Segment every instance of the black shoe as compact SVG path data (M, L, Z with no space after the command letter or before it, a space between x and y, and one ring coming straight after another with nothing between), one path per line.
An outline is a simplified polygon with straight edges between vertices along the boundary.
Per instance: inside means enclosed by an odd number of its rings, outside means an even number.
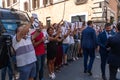
M63 65L67 66L70 64L66 63Z
M84 73L87 73L87 70L84 70Z
M81 55L80 53L80 57L83 57L82 53Z
M103 80L107 80L106 76L103 75L102 78Z
M90 71L88 71L89 76L92 76L92 72Z
M117 79L114 80L120 80L120 79L115 78Z
M114 79L108 79L111 80L120 80L120 79L116 79L118 78Z

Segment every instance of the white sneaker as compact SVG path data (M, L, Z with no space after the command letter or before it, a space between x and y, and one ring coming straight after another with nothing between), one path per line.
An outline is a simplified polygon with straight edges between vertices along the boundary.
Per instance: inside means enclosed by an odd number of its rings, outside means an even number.
M73 60L75 61L76 60L73 56Z
M77 60L80 58L76 57L76 61Z
M49 78L52 78L52 74L49 74Z
M120 72L120 69L118 69L118 72Z
M56 77L54 73L52 73L52 77L50 77L54 80Z
M100 56L98 55L95 57L98 59L100 59Z
M13 75L13 80L18 80L20 76L20 73L18 71L15 75L14 77Z

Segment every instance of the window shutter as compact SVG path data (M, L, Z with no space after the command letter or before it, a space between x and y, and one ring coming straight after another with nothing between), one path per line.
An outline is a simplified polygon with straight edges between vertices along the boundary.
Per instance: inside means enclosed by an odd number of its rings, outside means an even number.
M41 7L40 6L40 0L37 0L37 8Z
M35 8L35 0L32 0L32 7L34 11Z
M37 8L37 0L34 0L34 8Z
M50 4L53 5L53 0L50 0Z
M13 3L16 3L17 1L18 0L13 0Z
M26 1L24 4L24 10L27 11L28 11L28 3Z
M48 0L43 0L43 4L46 8L47 1Z
M7 0L7 6L10 6L10 0Z

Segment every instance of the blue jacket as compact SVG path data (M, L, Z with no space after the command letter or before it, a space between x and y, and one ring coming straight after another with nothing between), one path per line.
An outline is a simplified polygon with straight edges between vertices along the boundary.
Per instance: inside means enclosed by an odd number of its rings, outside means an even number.
M81 46L82 48L86 48L91 49L92 48L96 48L97 44L96 39L96 35L95 30L91 27L88 26L87 28L82 31L81 42Z
M120 32L118 33L114 36L108 39L106 46L106 47L110 47L111 48L108 58L108 63L113 65L120 66Z
M105 31L104 31L100 33L97 38L97 42L100 47L99 52L102 53L107 53L108 51L107 52L106 48L105 44L106 46L107 36ZM111 31L111 34L112 36L115 35L115 32Z

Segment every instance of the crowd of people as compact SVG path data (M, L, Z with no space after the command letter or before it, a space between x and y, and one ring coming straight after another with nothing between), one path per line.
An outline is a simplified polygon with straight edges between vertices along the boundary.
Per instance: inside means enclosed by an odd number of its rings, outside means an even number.
M58 23L55 23L46 28L41 21L39 21L37 27L34 31L29 28L34 27L34 17L31 17L31 21L29 24L25 24L21 25L16 30L16 34L13 38L13 47L15 50L16 58L17 70L19 73L19 79L17 80L44 80L44 70L45 60L47 59L48 72L48 76L52 79L54 80L56 78L55 71L61 72L60 71L61 67L64 66L68 66L69 64L68 60L69 61L74 61L79 59L79 57L83 57L84 59L84 65L83 63L84 69L83 73L88 73L91 77L92 73L92 67L94 62L96 49L99 49L99 51L101 59L101 71L102 75L101 75L103 80L107 80L105 72L107 61L109 64L110 76L109 80L117 80L116 78L117 70L120 66L120 52L119 48L120 44L120 38L119 40L120 35L119 30L120 32L120 22L116 27L112 28L112 26L110 23L106 23L103 29L100 26L97 30L98 25L95 29L93 21L84 22L80 23L82 25L76 25L76 23L70 23L62 20ZM10 74L9 75L9 80L12 80L12 71L8 65L7 67L2 69L2 79L0 80L5 80L5 69L8 68Z

